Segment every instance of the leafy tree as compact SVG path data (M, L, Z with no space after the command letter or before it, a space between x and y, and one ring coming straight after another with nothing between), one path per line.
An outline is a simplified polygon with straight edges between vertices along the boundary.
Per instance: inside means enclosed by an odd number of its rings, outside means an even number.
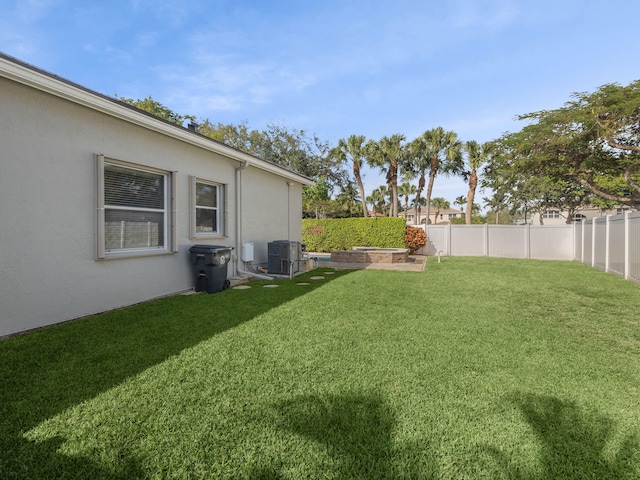
M195 121L195 117L190 115L181 115L173 111L159 102L153 99L151 95L141 100L139 99L135 100L130 98L120 97L116 94L115 97L120 101L147 112L170 122L182 126L186 120Z
M472 218L472 224L476 224L475 225L487 223L487 217L475 214L474 214ZM452 224L461 225L466 225L466 221L465 217L456 217L458 218L454 218L450 219L450 223ZM493 221L493 216L492 219Z
M351 135L346 140L340 139L337 146L331 150L330 155L342 163L345 162L351 162L354 176L358 187L360 198L364 200L365 196L364 188L361 175L361 170L364 160L364 149L365 137L358 135ZM367 212L366 201L361 201L362 205L363 217L368 217Z
M432 204L435 209L434 225L436 223L437 223L441 208L442 209L446 209L450 208L450 204L445 198L439 197L437 197L432 200Z
M592 196L591 192L582 185L570 179L547 177L539 177L529 183L538 188L538 199L535 206L534 211L540 213L540 223L543 224L544 220L544 213L551 209L563 211L567 211L566 224L572 223L574 216L580 208L589 204Z
M291 129L275 124L269 124L266 129L261 131L249 129L246 124L235 125L214 124L205 119L198 127L199 132L222 143L316 180L323 178L328 182L330 192L335 188L348 182L348 177L339 160L328 155L330 150L328 143L321 140L316 135L310 135L303 130Z
M502 208L503 209L489 210L486 215L486 223L497 224L509 225L515 223L515 218L508 209ZM472 220L472 224L475 220L475 216Z
M640 79L625 87L614 84L604 85L594 93L574 93L573 99L560 108L527 114L518 117L530 123L519 132L506 134L500 140L504 155L511 167L529 175L567 179L579 184L596 196L617 204L640 207Z
M369 165L380 168L386 174L387 188L391 197L389 216L394 217L398 215L397 207L398 201L398 179L400 164L405 162L406 154L403 144L405 140L405 136L400 134L395 134L390 137L384 136L377 142L370 140L365 147L365 154Z
M492 157L484 172L482 182L483 186L492 190L493 198L484 200L495 212L503 212L508 208L512 215L520 213L527 217L532 213L540 213L541 217L548 209L568 210L567 223L571 222L574 214L578 209L593 202L594 195L585 187L569 177L545 175L532 176L527 172L513 167L512 158L508 149L505 154L504 145L500 142L496 142Z
M260 157L266 149L264 145L266 139L264 133L257 130L250 130L246 123L236 125L219 123L214 124L207 119L200 122L197 129L199 133L231 147L249 154Z
M303 189L303 216L305 217L326 218L326 210L330 205L329 184L325 177L321 177L311 186L305 186Z

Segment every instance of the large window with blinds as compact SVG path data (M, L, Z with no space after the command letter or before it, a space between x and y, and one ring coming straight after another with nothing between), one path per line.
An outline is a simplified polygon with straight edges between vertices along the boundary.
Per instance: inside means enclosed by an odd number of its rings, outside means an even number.
M101 214L99 220L99 240L98 257L103 258L125 254L158 253L171 250L173 221L170 214L172 197L171 193L173 185L171 172L162 171L109 160L101 157L99 163L100 180L99 185L99 196L102 201L98 209Z

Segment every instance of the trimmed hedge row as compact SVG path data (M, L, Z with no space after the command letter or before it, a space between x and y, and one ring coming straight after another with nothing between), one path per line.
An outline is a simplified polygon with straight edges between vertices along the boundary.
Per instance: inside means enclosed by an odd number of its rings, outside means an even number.
M339 250L349 250L355 246L366 246L384 248L405 248L405 231L406 223L404 218L379 217L375 218L316 219L302 219L302 241L306 246L307 251L314 252L329 252Z

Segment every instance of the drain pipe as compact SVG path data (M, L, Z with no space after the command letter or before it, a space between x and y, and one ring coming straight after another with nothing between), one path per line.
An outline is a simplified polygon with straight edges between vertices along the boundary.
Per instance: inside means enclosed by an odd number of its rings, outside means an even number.
M246 271L240 268L240 259L238 256L242 250L242 214L241 197L242 171L249 166L248 161L244 160L235 170L235 183L236 203L235 207L236 237L236 253L233 257L236 265L235 270L238 275L245 275L265 280L273 280L273 277L268 276Z
M291 239L291 193L294 183L292 182L287 182L288 189L287 190L287 239L290 243ZM293 271L293 260L289 259L289 279L292 280L294 276Z

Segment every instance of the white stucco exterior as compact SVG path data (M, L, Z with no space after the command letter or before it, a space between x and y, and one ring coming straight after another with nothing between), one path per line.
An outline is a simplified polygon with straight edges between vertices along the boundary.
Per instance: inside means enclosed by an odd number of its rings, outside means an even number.
M165 122L7 57L0 55L0 289L0 336L48 325L188 290L194 284L188 249L196 243L231 246L239 258L242 242L254 242L256 263L267 262L267 243L274 240L301 240L302 186L312 184L309 179ZM174 241L166 253L113 259L98 259L97 155L175 173ZM225 228L223 235L213 238L193 238L190 234L190 180L192 176L224 185L226 201L224 206ZM233 262L228 268L228 275L232 277L243 264Z

